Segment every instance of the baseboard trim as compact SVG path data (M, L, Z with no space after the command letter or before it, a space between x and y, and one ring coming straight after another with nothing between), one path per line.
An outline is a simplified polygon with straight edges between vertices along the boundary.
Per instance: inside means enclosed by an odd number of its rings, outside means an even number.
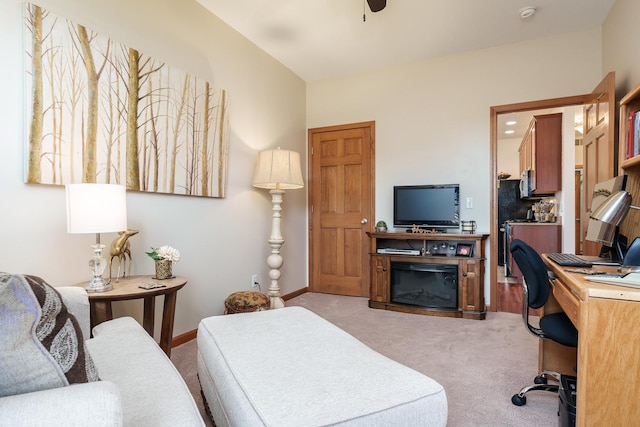
M197 337L197 329L192 330L182 334L173 338L171 346L173 348L190 341ZM283 300L286 301L301 295L308 292L308 287L305 287L290 293L282 296Z
M282 296L283 300L287 301L288 300L296 297L308 292L308 287L306 287Z
M173 348L190 341L196 338L197 336L197 329L196 329L189 331L182 334L173 338L172 341L171 347Z

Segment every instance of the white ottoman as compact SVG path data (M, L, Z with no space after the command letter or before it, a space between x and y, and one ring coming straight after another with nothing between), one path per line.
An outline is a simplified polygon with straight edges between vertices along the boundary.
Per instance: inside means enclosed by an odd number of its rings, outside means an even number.
M447 419L447 402L444 388L432 379L376 352L339 328L303 307L287 307L282 309L207 318L202 320L198 329L198 373L203 391L217 427L234 426L324 426L328 425L351 426L445 426Z

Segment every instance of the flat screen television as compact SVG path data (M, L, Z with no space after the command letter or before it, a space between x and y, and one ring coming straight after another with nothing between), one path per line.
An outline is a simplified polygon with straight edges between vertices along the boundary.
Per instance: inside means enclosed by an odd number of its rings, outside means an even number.
M422 185L394 186L394 200L393 204L394 214L394 228L404 228L416 226L428 228L458 228L460 224L459 184L448 184L444 185Z

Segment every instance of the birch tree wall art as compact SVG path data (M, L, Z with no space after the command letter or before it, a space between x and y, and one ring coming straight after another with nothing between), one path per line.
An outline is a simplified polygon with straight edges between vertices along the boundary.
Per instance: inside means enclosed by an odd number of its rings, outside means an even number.
M80 182L125 184L127 190L211 197L225 197L228 161L228 101L226 92L205 81L173 68L132 48L98 34L83 26L58 17L37 5L26 3L25 23L27 38L27 83L29 128L26 179L28 183L61 185Z

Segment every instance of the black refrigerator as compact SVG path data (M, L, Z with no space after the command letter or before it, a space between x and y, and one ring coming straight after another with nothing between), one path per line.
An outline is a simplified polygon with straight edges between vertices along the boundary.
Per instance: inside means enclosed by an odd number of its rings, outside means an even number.
M504 235L504 223L508 220L526 220L528 211L533 203L531 200L522 200L520 197L520 179L507 179L499 181L498 190L498 225L499 229L498 250L498 265L504 266L504 252L505 248Z

